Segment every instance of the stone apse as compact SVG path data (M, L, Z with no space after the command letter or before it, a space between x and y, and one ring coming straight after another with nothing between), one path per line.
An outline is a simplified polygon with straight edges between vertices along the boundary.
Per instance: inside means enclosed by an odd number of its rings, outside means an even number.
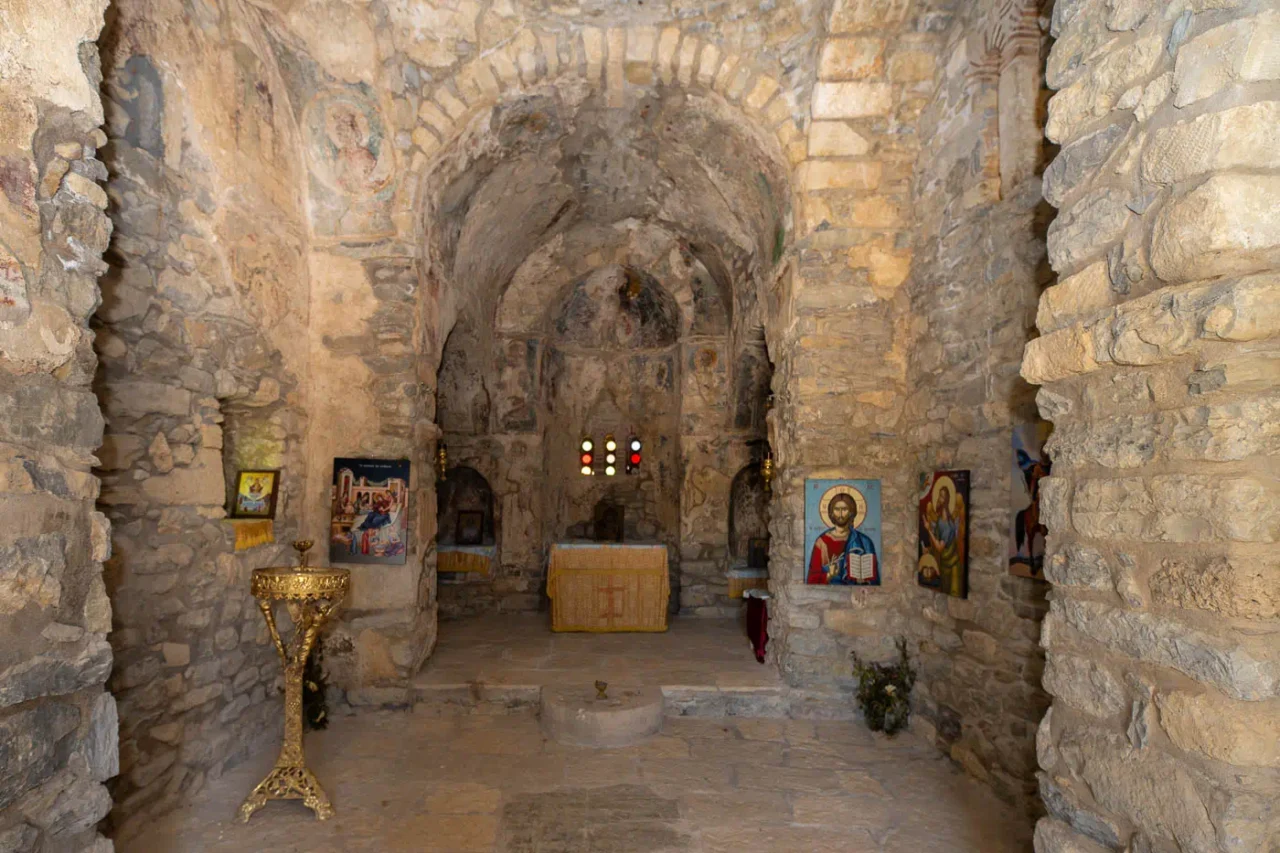
M290 538L326 539L332 459L347 456L409 458L413 468L410 555L404 566L355 567L350 605L324 645L331 677L353 704L395 703L434 646L441 615L536 609L545 543L581 532L602 498L626 503L634 535L670 544L678 608L691 615L726 613L733 483L768 439L778 471L768 503L773 665L796 687L849 690L849 653L887 657L901 636L919 665L914 726L966 769L1036 817L1039 851L1267 851L1280 839L1277 446L1280 14L1271 4L1238 0L1061 0L1056 4L898 0L695 6L309 0L17 4L0 17L0 121L0 501L12 521L0 538L0 848L109 850L95 826L109 811L115 837L186 800L271 735L277 668L246 585L250 568L284 560ZM883 491L883 586L850 591L803 584L803 481L827 476L880 479ZM941 467L972 472L969 597L943 597L914 583L916 477ZM483 580L437 582L435 447L490 487L496 567ZM1007 561L1010 430L1051 421L1052 474L1041 484L1048 545L1043 582L1009 575ZM224 513L229 473L248 465L285 469L274 544L238 551ZM581 430L636 427L647 441L646 467L628 496L574 477L571 452Z

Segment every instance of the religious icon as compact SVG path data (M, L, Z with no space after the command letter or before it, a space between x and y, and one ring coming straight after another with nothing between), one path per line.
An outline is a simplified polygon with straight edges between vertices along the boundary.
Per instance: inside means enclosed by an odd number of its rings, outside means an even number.
M275 517L280 469L273 470L247 470L238 472L230 514L230 518L259 519L270 519Z
M805 516L807 565L806 580L808 584L837 585L880 585L881 517L879 480L827 480L811 479L805 483Z
M601 501L595 506L593 514L593 540L601 542L622 542L624 538L625 526L625 510L623 506L606 501Z
M1010 573L1018 576L1042 579L1047 528L1040 520L1040 480L1050 474L1051 462L1044 450L1044 445L1053 426L1047 421L1015 427L1012 440L1013 463L1011 476L1012 494L1012 511L1009 556Z
M407 561L407 533L410 461L406 460L386 460L339 458L334 460L330 546L330 563L355 563L401 565Z
M458 545L480 545L483 539L484 515L483 511L461 510L457 513L455 529L455 540Z
M921 475L922 487L919 501L917 581L921 585L961 598L967 597L969 471L942 471L929 475Z

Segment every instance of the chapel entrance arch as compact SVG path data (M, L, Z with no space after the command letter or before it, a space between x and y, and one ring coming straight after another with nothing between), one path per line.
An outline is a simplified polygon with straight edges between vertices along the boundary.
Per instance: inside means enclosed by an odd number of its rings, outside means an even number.
M670 492L671 520L646 520L646 535L668 539L674 570L672 607L687 612L728 613L729 503L733 475L756 455L762 418L736 411L742 381L759 379L740 365L760 358L763 296L775 278L790 236L790 169L771 120L737 88L728 93L679 77L679 64L653 68L645 83L615 85L581 64L535 84L506 86L478 108L414 138L424 144L413 212L419 232L425 342L440 341L437 426L451 461L482 469L492 486L495 511L502 521L484 604L492 613L545 609L543 586L548 543L583 530L562 497L580 486L576 446L602 396L617 410L619 397L666 396L673 404L654 407L652 422L619 412L617 428L641 431L660 495ZM588 357L583 335L623 355L638 316L562 310L574 288L593 281L613 287L594 304L625 308L632 282L654 283L655 305L669 299L673 335L654 350L616 358ZM451 584L439 583L432 601L446 617L453 611ZM563 382L567 351L576 348L582 381ZM764 90L777 91L765 75L747 73ZM448 88L461 91L472 83L469 76ZM477 585L469 583L468 599L474 605ZM620 471L614 488L628 483Z

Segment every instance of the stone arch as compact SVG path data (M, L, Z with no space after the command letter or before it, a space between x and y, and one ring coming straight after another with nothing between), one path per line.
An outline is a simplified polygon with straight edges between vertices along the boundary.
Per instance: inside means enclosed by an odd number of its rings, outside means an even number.
M442 154L472 118L496 104L537 84L565 77L578 77L593 87L603 84L611 106L616 106L627 86L657 83L714 91L768 127L781 152L791 152L793 145L799 145L799 157L803 157L803 114L791 94L774 77L758 69L741 56L675 28L625 27L604 29L587 26L568 46L566 61L555 35L524 30L503 48L472 60L425 95L418 112L419 122L411 137L416 150L411 156L410 173L420 173L427 161ZM406 193L400 209L409 210L416 200Z
M609 107L619 106L628 93L655 86L671 87L719 101L752 135L751 144L783 177L773 204L778 222L768 261L775 274L793 238L793 211L798 208L790 170L805 157L804 109L791 90L745 58L676 28L623 27L606 29L586 28L566 44L553 35L524 29L501 49L474 59L424 93L410 137L412 144L402 156L403 175L391 215L403 237L422 242L431 230L426 185L442 163L474 156L491 129L486 121L494 108L553 86L578 86L603 94ZM446 292L442 320L452 315ZM762 185L768 190L770 182L762 178Z

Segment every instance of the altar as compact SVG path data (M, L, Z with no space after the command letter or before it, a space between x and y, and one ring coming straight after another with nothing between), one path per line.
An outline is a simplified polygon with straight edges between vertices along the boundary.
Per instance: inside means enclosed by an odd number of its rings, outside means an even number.
M552 627L554 631L623 632L666 632L670 590L667 547L659 544L564 543L552 545L547 580L547 592L552 604Z

